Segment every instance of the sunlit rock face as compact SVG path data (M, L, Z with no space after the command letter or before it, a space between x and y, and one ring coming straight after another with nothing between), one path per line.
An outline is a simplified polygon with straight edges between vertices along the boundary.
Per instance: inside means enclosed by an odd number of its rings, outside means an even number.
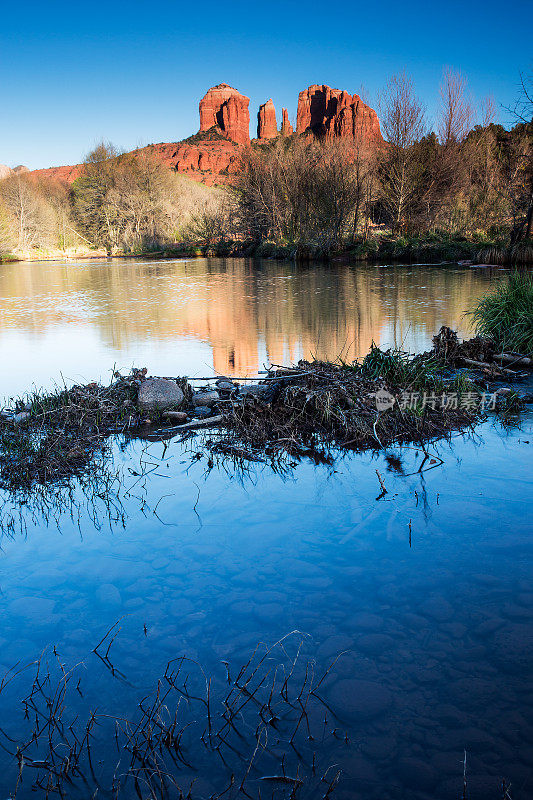
M242 148L250 145L249 123L249 98L227 84L223 83L209 89L199 103L200 132L180 142L154 144L132 152L136 155L150 154L165 166L207 186L231 183L239 169L239 159ZM379 121L376 112L362 101L357 94L351 95L345 91L332 89L325 85L313 85L299 93L296 134L311 134L334 141L359 142L370 148L383 143ZM274 102L270 99L259 107L257 135L259 140L271 140L279 135ZM41 179L47 178L71 184L83 171L83 164L34 170L33 175ZM294 132L287 109L283 108L281 130L282 136L291 136ZM8 167L0 166L0 180L4 170L11 172ZM20 166L14 172L26 170Z
M0 180L1 180L9 176L12 172L11 167L10 169L7 165L1 164L0 165Z
M259 107L258 117L257 138L260 139L271 139L277 137L278 133L277 127L275 107L271 98L267 102Z
M282 108L282 122L281 131L282 135L287 136L291 136L294 132L293 127L290 122L288 116L288 112L286 108Z
M310 131L316 135L330 139L340 138L355 139L360 138L365 141L377 143L382 141L379 120L375 111L363 102L357 94L352 96L346 91L333 89L325 85L312 85L299 94L297 114L297 133L302 134Z
M209 89L199 103L200 121L200 132L207 131L213 127L217 128L233 141L245 145L250 143L249 126L250 119L249 114L249 98L245 96L227 84L220 84Z

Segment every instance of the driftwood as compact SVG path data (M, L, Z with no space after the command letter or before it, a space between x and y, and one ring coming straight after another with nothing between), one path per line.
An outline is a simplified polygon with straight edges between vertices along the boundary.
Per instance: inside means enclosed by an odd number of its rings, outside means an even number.
M485 369L512 377L517 377L517 373L514 371L493 363L476 361L476 360L465 358L461 358L461 361L466 365L478 368Z
M522 355L509 353L502 353L500 354L495 354L493 359L500 361L504 363L520 366L533 367L533 358L527 357Z
M223 421L223 415L216 415L203 419L195 420L178 426L168 427L152 432L152 434L167 434L177 432L177 433L198 428L211 427L218 425Z

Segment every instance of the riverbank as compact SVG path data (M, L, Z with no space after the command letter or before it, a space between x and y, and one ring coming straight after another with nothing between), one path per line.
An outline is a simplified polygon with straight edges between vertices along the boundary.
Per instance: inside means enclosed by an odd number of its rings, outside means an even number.
M152 252L142 252L142 258L181 257L239 257L284 260L292 260L300 262L316 261L326 263L333 261L357 261L398 263L463 263L468 266L481 265L493 265L533 264L533 247L527 244L511 248L501 241L483 236L452 236L437 233L417 236L392 236L388 234L373 235L367 238L358 238L344 247L333 250L315 246L288 242L240 240L225 238L209 242L186 242Z
M131 252L118 251L110 253L104 249L72 248L65 250L40 250L0 255L0 264L21 261L41 261L110 258L137 258L148 259L215 257L237 257L257 259L291 260L299 262L365 261L372 263L458 263L467 266L494 266L533 265L533 244L527 242L512 248L502 241L481 235L470 237L435 233L417 236L392 236L388 234L374 235L368 238L359 238L341 249L333 250L314 246L266 240L261 242L223 237L211 242L187 241L166 244L159 247Z
M0 253L0 264L4 264L28 261L34 262L45 261L72 260L99 259L109 256L104 248L75 247L66 249L36 249L25 251L18 251L6 253Z

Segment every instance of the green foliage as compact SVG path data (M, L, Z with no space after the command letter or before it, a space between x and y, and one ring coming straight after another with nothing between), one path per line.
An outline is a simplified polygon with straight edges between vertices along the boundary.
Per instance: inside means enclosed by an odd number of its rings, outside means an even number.
M432 262L476 259L480 246L488 242L486 235L480 233L474 234L468 237L460 234L454 234L443 231L435 231L418 235L405 235L397 237L387 236L381 237L378 243L377 255L381 258L402 259L408 261L428 261Z
M502 282L491 294L481 299L471 314L475 322L478 334L489 337L504 351L508 350L524 354L533 354L533 277L530 273L514 272L507 281Z
M413 390L434 390L442 387L443 381L442 366L437 358L426 356L413 356L398 349L391 349L383 351L372 342L371 348L361 365L361 371L364 376L373 379L381 378L390 386Z
M221 141L219 140L227 141L233 144L230 139L229 141L218 129L214 126L206 131L200 131L184 140L182 142L189 144L197 144L208 141Z
M261 258L290 259L294 257L297 249L295 243L277 242L268 240L260 243L256 249L254 255L256 258Z

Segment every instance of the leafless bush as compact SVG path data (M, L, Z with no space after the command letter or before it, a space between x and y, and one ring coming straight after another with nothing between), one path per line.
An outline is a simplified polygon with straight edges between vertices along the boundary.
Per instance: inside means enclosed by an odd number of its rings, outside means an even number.
M245 236L257 241L273 240L330 251L340 247L351 232L365 201L365 190L370 170L370 155L364 154L352 144L336 143L323 143L312 138L302 138L288 143L281 139L269 147L249 151L244 155L237 190L240 225Z
M25 174L13 173L0 182L0 200L2 204L2 225L6 242L12 242L17 250L26 252L34 248L46 246L52 244L55 231L53 211L31 178Z

